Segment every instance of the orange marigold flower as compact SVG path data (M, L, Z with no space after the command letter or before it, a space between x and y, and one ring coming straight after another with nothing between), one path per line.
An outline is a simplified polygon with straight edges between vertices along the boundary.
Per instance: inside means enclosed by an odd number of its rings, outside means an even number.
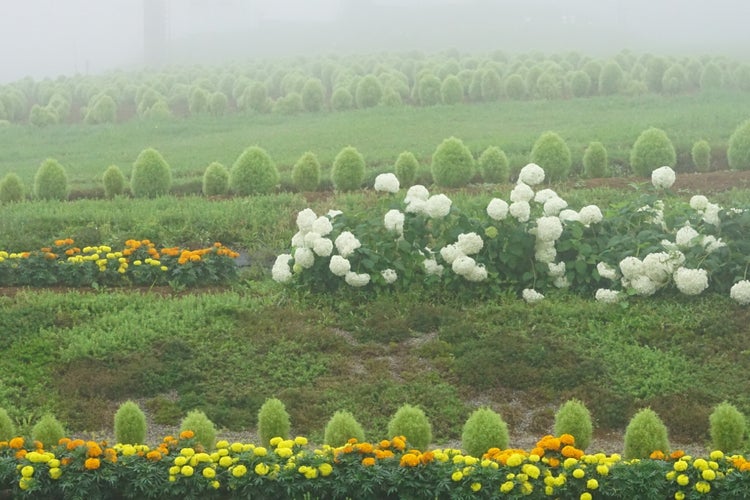
M111 448L106 448L104 451L105 459L112 463L116 463L117 461L117 452L115 449Z
M38 440L34 440L33 444L35 449L40 450L44 448L44 444L40 441Z
M427 452L423 453L419 456L421 464L426 464L432 462L434 459L434 454L431 450Z
M65 244L70 245L74 244L74 239L70 238L68 238L64 240Z
M750 470L750 462L744 462L740 467L740 471L745 472L749 470Z
M85 444L85 442L81 439L76 439L68 442L66 446L67 450L73 450L80 446L86 445Z
M580 459L583 455L582 451L570 445L567 445L562 448L561 453L564 457L569 458L573 458Z
M66 243L65 240L59 239L57 240L55 240L54 243L55 246L62 246Z
M349 438L347 442L350 444L355 444L359 441L356 438L352 437L353 438Z
M367 443L361 443L357 445L357 451L360 453L364 454L368 454L373 452L373 448L372 444L365 442Z
M158 450L150 450L146 455L146 459L150 461L157 461L161 460L162 456L162 453Z
M655 450L650 454L649 458L655 460L663 460L665 459L665 455L663 451L659 450Z
M65 466L69 465L72 461L73 460L72 457L65 457L61 459L61 465Z
M397 436L392 439L392 446L397 450L404 450L406 445L405 442L405 438L402 436Z
M416 467L420 464L420 460L418 456L414 454L410 453L405 453L401 458L400 462L400 466L412 467Z
M548 463L549 467L554 468L558 467L560 464L560 460L554 457L552 457L548 459Z
M23 448L24 444L24 438L22 437L13 437L9 442L9 444L10 448L15 449L19 449Z
M65 446L71 441L70 438L66 437L62 437L58 442L58 445Z
M180 439L191 439L195 437L195 435L194 431L190 430L184 430L179 434Z
M23 449L21 449L16 452L15 457L18 460L20 460L24 459L27 453L27 450Z
M43 247L39 250L41 250L41 252L47 253L51 252L51 248L49 247Z
M100 466L100 460L97 458L88 458L84 463L84 468L88 470L95 470L99 468Z
M382 459L389 458L394 456L393 452L390 450L386 450L376 449L375 451L374 449L374 454L377 459Z
M685 452L682 450L679 449L674 451L670 454L671 459L678 460L681 458L685 455Z
M350 444L347 444L341 448L341 452L345 454L348 454L353 452L354 451L354 447Z
M366 458L362 459L362 465L367 467L372 466L374 466L376 462L375 458L371 457L364 457Z
M388 440L381 440L379 444L377 445L382 449L386 449L390 447L391 445L390 441Z
M216 248L218 248L222 247L222 244L219 242L215 242L213 246Z
M536 455L540 457L543 457L545 453L545 451L543 447L537 446L531 450L531 454Z
M102 450L98 443L91 441L90 441L85 444L88 446L87 455L89 457L94 457L94 458L98 457L102 454Z
M192 262L197 262L201 261L201 256L198 254L192 254L189 259Z
M562 434L559 438L561 444L566 445L574 446L575 444L575 440L574 436L568 433L564 433L566 434Z

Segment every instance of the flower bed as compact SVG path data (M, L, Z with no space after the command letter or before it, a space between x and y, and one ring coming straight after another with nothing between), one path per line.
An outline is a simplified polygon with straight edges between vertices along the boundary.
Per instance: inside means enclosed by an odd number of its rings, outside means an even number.
M623 460L619 455L587 454L576 448L572 435L544 436L532 450L492 448L481 457L473 457L455 449L418 450L409 448L403 437L372 443L351 441L345 446L312 448L304 437L289 439L273 438L269 447L243 443L218 442L214 450L204 450L196 441L192 431L184 431L179 438L168 436L157 446L118 444L108 448L106 443L66 439L46 451L39 443L29 443L19 437L0 443L0 489L16 498L157 498L304 498L356 498L360 499L413 498L561 498L565 499L626 498L743 498L750 489L750 463L742 455L728 456L716 450L707 457L690 457L678 451L669 455L656 451L646 460Z
M0 251L0 286L111 286L134 285L140 286L169 285L185 287L224 284L234 280L237 272L234 260L238 254L217 242L211 247L190 250L177 247L158 247L148 240L127 240L122 248L115 249L107 245L78 247L73 239L59 239L51 246L34 251L16 252Z

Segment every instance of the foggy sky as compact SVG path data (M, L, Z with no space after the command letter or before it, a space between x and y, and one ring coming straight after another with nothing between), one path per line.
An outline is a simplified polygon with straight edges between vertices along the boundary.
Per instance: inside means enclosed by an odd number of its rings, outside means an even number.
M592 55L615 53L624 48L639 51L725 54L747 59L746 47L750 47L750 31L745 27L750 14L750 3L745 0L565 0L167 0L166 39L173 62L215 62L222 59L297 54L305 53L406 51L414 49L437 51L452 48L473 52L489 51L500 48L510 52L579 50ZM143 0L0 0L4 8L0 21L0 84L29 76L39 79L61 75L89 74L117 68L136 69L144 63Z

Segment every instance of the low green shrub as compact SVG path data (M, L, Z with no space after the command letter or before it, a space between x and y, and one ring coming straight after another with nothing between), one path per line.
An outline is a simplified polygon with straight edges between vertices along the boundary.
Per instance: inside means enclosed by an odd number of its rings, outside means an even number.
M205 413L199 410L192 410L185 416L180 425L180 432L190 430L194 432L196 441L202 445L206 450L210 450L214 449L216 441L216 430L213 422L209 419Z
M727 156L729 167L733 170L750 170L750 120L747 120L737 127L730 137L727 150Z
M132 401L128 401L120 405L114 417L114 432L117 443L128 444L146 444L147 428L146 416L137 404Z
M421 449L427 449L432 440L432 428L429 420L422 409L408 404L404 404L398 409L389 422L388 427L388 437L400 436L404 436L409 446Z
M649 408L644 408L636 413L630 421L625 431L624 444L624 457L627 459L648 458L652 452L657 451L668 453L670 448L667 428L657 414Z
M105 195L106 197L110 199L123 194L125 187L125 178L123 173L117 165L110 165L104 173L102 179Z
M280 179L278 169L268 153L262 147L253 146L246 149L236 160L229 173L229 186L233 192L240 196L248 196L254 194L266 194L272 192L278 184Z
M733 405L727 402L723 402L715 407L709 418L710 428L710 436L713 449L730 453L743 450L746 428L746 420L744 415Z
M571 399L563 404L555 414L554 433L557 437L563 434L571 434L575 439L576 447L583 450L587 449L591 442L593 430L593 427L590 413L582 401Z
M607 151L603 143L594 141L590 143L584 153L582 161L584 175L588 178L600 178L610 176Z
M641 133L635 142L631 150L630 157L630 162L631 168L635 174L644 177L650 177L653 170L664 166L674 167L676 162L676 155L674 147L671 141L664 131L657 128L651 127Z
M171 168L160 153L155 148L146 148L139 154L134 163L131 175L131 191L136 198L153 198L159 196L168 194L172 181Z
M433 155L431 168L434 181L438 186L445 187L453 187L453 188L466 186L472 179L475 173L475 161L470 150L464 144L461 140L455 137L451 137L446 139L438 146Z
M500 449L507 449L509 444L509 434L508 427L501 415L497 413L489 408L479 408L472 413L465 423L462 432L462 448L469 454L476 457L481 457L481 455L491 448L496 447Z
M333 446L340 446L346 444L349 439L354 438L360 442L364 441L365 437L363 428L351 413L347 411L342 410L335 412L325 427L324 436L324 443Z
M321 171L321 166L315 154L311 152L305 152L294 165L292 171L292 181L295 188L300 191L314 191L318 189L320 183Z
M0 441L8 441L14 437L16 437L16 429L15 425L10 417L6 409L0 407Z
M6 175L0 182L0 203L10 203L23 201L25 197L23 183L20 177L12 172Z
M532 149L530 157L530 161L538 165L544 169L548 181L559 181L567 179L572 163L571 152L565 141L555 132L549 131L542 134L535 143Z
M331 180L335 189L339 191L352 191L360 188L364 180L365 172L365 161L362 155L355 147L347 146L338 153L334 160L331 173Z
M510 174L509 162L506 153L496 146L490 146L481 154L478 160L478 164L480 173L484 182L491 183L505 183L509 181Z
M52 414L46 414L35 424L31 431L32 439L41 442L45 448L50 448L58 443L66 434L63 426Z
M693 144L691 151L691 158L696 171L705 173L711 169L711 147L707 140L699 140Z
M404 151L399 154L394 166L395 173L401 186L408 187L414 184L415 179L420 166L418 161L414 154L408 151Z
M454 75L449 75L442 82L440 90L442 102L444 104L450 105L457 104L463 101L464 91L460 80Z
M203 176L202 185L202 193L206 196L219 196L227 194L229 187L229 172L225 166L218 162L212 162L206 169Z
M34 194L37 199L46 200L55 200L62 201L68 199L69 190L67 174L63 166L56 160L51 158L44 161L39 167L34 178Z
M264 446L268 446L271 440L275 437L280 437L283 439L288 439L291 426L290 421L290 417L282 401L275 398L269 398L263 404L259 410L257 420L258 424L258 434L261 442Z
M337 87L334 91L331 97L331 107L333 111L343 111L351 109L353 104L353 99L352 95L349 90L343 87Z

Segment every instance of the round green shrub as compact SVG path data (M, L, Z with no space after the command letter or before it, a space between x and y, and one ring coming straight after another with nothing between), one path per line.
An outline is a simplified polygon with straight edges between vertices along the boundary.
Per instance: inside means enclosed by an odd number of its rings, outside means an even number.
M461 140L455 137L451 137L444 140L436 149L432 157L432 161L431 170L434 181L438 186L445 187L461 187L467 185L471 180L475 173L475 161L470 151Z
M733 170L750 170L750 120L748 120L737 127L731 136L728 143L727 156L729 167Z
M530 157L530 161L537 164L545 170L546 178L550 181L559 181L567 179L572 164L571 153L566 143L556 132L549 131L542 134L535 143L532 149Z
M481 154L478 160L478 164L480 173L484 182L491 183L503 183L508 182L510 174L509 162L506 153L496 146L490 146Z
M271 102L268 96L267 88L264 83L255 81L245 89L242 95L242 104L244 109L248 109L258 113L268 113L271 109Z
M0 203L6 203L19 202L24 200L24 187L21 178L15 173L12 172L7 174L0 182Z
M51 158L44 161L40 166L36 173L34 180L34 194L37 199L48 200L67 200L69 191L67 174L63 166L56 160Z
M294 165L292 171L292 181L295 188L300 191L314 191L318 189L320 183L321 171L321 166L315 154L311 152L305 152Z
M359 442L363 442L365 439L364 431L362 427L350 412L344 410L335 412L325 427L324 436L324 443L333 447L345 445L349 439L354 438Z
M418 97L420 105L425 106L433 106L441 103L441 82L439 78L431 74L428 74L420 78L418 85Z
M30 110L29 123L38 127L43 127L57 123L58 119L56 112L47 106L41 106L38 104L34 104Z
M331 108L335 111L343 111L351 109L353 102L353 98L350 92L346 88L342 87L337 87L334 91L331 97Z
M668 61L662 57L651 57L646 63L646 69L644 78L649 90L657 93L662 91L663 76L669 65Z
M173 115L168 103L164 100L157 100L154 104L144 111L143 117L149 120L156 121L166 121L172 119Z
M387 107L398 107L402 105L403 101L401 95L397 90L390 86L384 86L383 96L381 100L381 105Z
M562 97L563 89L563 82L559 76L553 70L546 70L538 77L535 83L535 87L534 94L539 98L549 100L554 100Z
M268 446L271 440L275 437L280 437L283 439L288 439L291 427L290 418L282 401L275 398L269 398L264 403L259 410L257 419L258 423L258 432L261 442L264 446Z
M746 426L746 420L743 414L733 405L727 402L723 402L715 407L709 418L711 442L713 449L723 451L727 454L743 450Z
M189 98L189 110L191 115L198 115L207 113L209 109L209 95L207 91L201 87L197 86L191 90Z
M115 165L110 165L104 173L102 179L105 195L106 197L111 199L124 193L125 185L125 178L123 173L119 167Z
M32 439L41 442L46 450L57 444L65 435L65 430L62 424L51 414L46 414L35 424L31 431Z
M588 447L592 440L593 427L590 413L582 401L571 399L564 403L555 414L554 433L557 437L563 434L571 434L575 439L575 443L577 448L584 450Z
M151 198L168 194L170 189L172 180L170 167L160 153L155 148L147 148L142 151L134 162L131 174L131 191L136 198Z
M355 147L347 146L338 153L334 160L331 172L331 180L335 189L341 191L349 191L359 189L363 182L365 174L365 161L363 157Z
M180 425L180 432L190 430L195 433L195 440L203 446L205 450L211 450L215 448L216 438L216 430L213 422L209 419L205 413L199 410L192 410L185 416Z
M228 99L226 95L222 92L217 91L210 94L208 109L211 115L216 116L222 116L227 113L228 107Z
M137 404L132 401L128 401L120 405L114 417L114 426L115 438L118 443L127 444L146 444L147 427L146 416Z
M684 67L680 64L673 64L665 71L662 77L662 91L665 93L675 95L687 91L689 87L689 80Z
M586 72L582 70L574 71L570 77L570 88L571 92L574 97L584 97L589 95L591 86L591 78Z
M413 185L415 179L420 166L418 161L414 154L408 151L400 153L394 165L395 174L397 177L401 186L409 186Z
M691 158L697 172L708 172L711 167L711 145L705 140L699 140L693 144L691 151Z
M700 76L700 87L701 91L706 91L715 90L721 88L723 81L723 74L721 68L716 63L710 62L704 66Z
M480 102L482 99L482 95L481 84L484 70L477 70L473 72L471 81L468 87L468 97L470 101L475 102Z
M610 176L608 161L608 155L605 146L600 142L595 141L590 143L584 153L582 161L584 175L588 178L600 178Z
M599 78L599 93L602 95L610 95L617 94L621 89L624 82L624 74L622 69L618 63L614 61L608 61L602 68Z
M509 442L509 433L507 425L500 415L489 408L479 408L472 413L463 426L462 437L462 447L467 454L476 457L481 457L485 452L491 448L496 447L500 449L507 449Z
M202 193L206 196L221 196L227 194L229 189L229 171L225 166L218 162L212 162L206 169L203 176L202 185Z
M373 107L379 104L381 100L383 92L382 85L375 75L369 74L360 80L356 88L355 100L358 108L368 108Z
M232 191L238 195L243 196L247 196L253 194L266 194L272 192L279 183L279 173L275 164L268 153L264 149L257 146L253 146L246 149L237 159L231 168L229 176L229 185Z
M301 113L304 111L302 96L296 92L292 92L280 98L273 104L273 113L287 115L293 115Z
M10 417L8 413L4 408L0 408L0 441L8 441L15 437L16 437L16 429L15 425L13 421Z
M505 93L508 98L514 100L520 100L526 97L526 84L522 76L518 74L512 74L506 78L505 83Z
M464 93L463 87L459 78L455 75L448 75L443 81L440 89L441 97L443 104L452 105L462 102Z
M496 101L502 97L503 91L503 83L500 77L496 71L492 69L488 69L482 74L481 83L481 89L482 99L485 101Z
M92 98L89 104L88 109L84 118L84 122L88 124L114 123L117 115L117 105L114 99L109 94L98 94Z
M671 141L664 131L657 128L651 127L641 133L635 142L631 150L630 157L631 168L634 173L642 177L650 177L652 171L657 168L664 166L674 167L676 162L676 155L674 147Z
M409 446L422 450L426 450L432 440L432 430L430 422L422 409L408 404L404 404L398 409L389 422L388 427L388 437L400 436L404 436Z
M652 452L659 450L667 454L670 448L667 428L657 414L649 408L644 408L634 415L626 428L624 439L624 459L648 458Z

